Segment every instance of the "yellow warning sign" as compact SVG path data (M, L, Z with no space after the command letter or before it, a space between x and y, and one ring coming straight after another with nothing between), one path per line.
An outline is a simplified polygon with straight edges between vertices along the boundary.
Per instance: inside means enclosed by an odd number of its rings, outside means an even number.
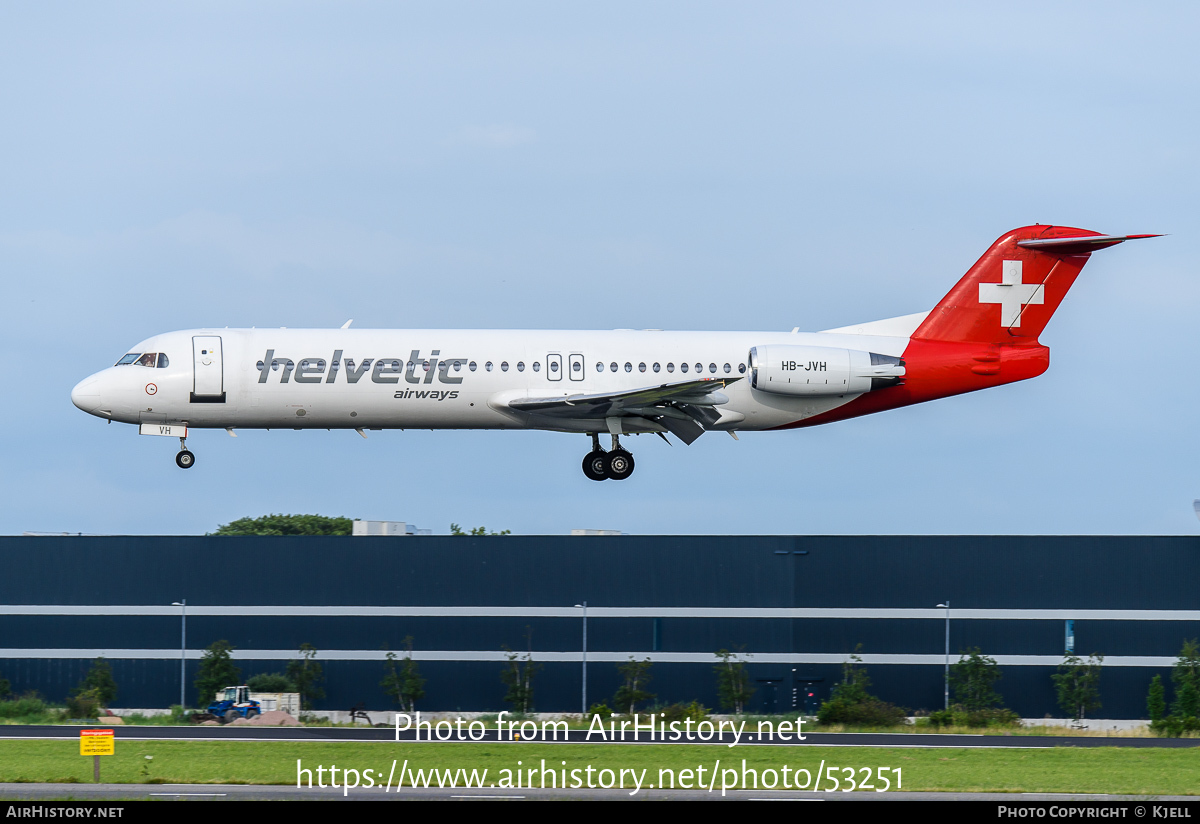
M84 756L113 755L115 751L115 738L113 729L105 730L80 730L80 754Z

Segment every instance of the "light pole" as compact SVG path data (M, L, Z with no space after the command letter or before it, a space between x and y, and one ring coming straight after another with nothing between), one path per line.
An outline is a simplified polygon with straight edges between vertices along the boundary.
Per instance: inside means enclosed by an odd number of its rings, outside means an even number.
M587 602L583 600L582 604L576 604L574 607L582 609L582 690L581 696L582 706L581 712L584 717L586 717L588 707L587 700Z
M945 619L945 654L944 677L944 709L949 710L949 644L950 620L950 601L948 600L943 604L938 604L936 608L943 608L946 610Z
M181 658L180 691L180 704L181 710L186 706L185 699L186 667L186 598L178 602L172 602L172 606L181 606Z

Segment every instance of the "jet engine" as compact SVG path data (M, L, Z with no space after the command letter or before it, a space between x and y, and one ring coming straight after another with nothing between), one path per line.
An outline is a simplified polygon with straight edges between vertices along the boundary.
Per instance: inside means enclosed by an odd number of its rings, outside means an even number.
M808 396L859 394L901 384L906 371L903 358L866 351L814 346L772 345L750 348L751 386L760 391L781 395Z

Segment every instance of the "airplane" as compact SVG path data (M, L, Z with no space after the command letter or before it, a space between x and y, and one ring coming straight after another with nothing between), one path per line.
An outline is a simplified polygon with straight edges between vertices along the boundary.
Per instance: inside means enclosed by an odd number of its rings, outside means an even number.
M156 335L136 345L114 365L81 381L70 393L74 405L93 416L138 426L140 434L179 438L178 467L188 470L196 461L185 440L192 429L283 428L369 430L394 429L537 429L586 434L592 441L581 467L589 480L625 480L634 472L634 457L619 438L636 434L672 435L690 446L707 431L730 433L809 427L1037 377L1049 367L1049 349L1037 339L1093 252L1130 240L1161 235L1109 235L1065 226L1035 225L1012 230L998 239L931 311L812 333L752 332L356 329L348 322L339 329L196 329ZM602 449L600 435L611 436L611 449Z

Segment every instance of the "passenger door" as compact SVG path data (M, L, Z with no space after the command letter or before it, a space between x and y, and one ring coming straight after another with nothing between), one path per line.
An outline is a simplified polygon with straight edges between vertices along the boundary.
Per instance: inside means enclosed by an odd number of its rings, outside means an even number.
M192 403L224 403L227 397L223 387L223 350L221 336L194 336L193 341L194 367L194 388L190 398Z

